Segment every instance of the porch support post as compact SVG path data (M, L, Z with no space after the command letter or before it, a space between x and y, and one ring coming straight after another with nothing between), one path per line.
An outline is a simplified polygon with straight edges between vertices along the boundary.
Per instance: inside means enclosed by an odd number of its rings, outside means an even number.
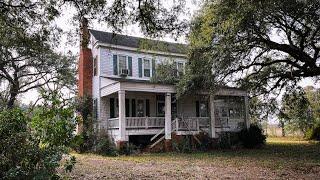
M245 97L244 95L245 109L245 118L246 128L249 128L250 126L249 110L249 102L248 95L246 95Z
M210 134L210 138L216 138L215 120L215 114L214 99L214 95L210 95L210 132L209 130Z
M171 140L171 93L166 93L165 98L165 139L167 140Z
M119 90L118 92L119 108L119 140L120 142L127 141L126 136L126 123L125 106L125 91L123 90Z

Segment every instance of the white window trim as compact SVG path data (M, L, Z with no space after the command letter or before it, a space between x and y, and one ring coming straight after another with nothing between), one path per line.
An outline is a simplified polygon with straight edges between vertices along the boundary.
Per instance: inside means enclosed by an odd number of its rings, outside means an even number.
M178 67L180 62L180 64L183 64L183 74L185 74L185 68L186 70L185 66L186 62L184 61L175 61L175 63L177 71L177 76L179 76Z
M152 70L153 69L152 66L152 60L149 58L142 58L142 77L145 78L151 78L153 73ZM150 64L150 76L149 77L144 75L144 69L145 71L144 65L144 61L147 60L148 60Z
M126 70L127 68L129 72L130 70L128 66L129 65L128 60L128 55L121 54L117 54L117 59L118 59L117 63L118 69L118 77L121 73L120 64L120 58L118 57L123 56L126 58ZM130 75L130 72L129 73Z

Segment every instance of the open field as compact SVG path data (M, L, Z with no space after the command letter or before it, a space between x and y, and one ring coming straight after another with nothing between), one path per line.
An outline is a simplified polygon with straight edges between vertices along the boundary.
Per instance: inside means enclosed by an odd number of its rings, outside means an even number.
M318 179L320 176L320 145L319 143L283 138L269 138L265 147L261 149L251 150L246 149L234 150L217 150L205 153L180 154L176 153L144 154L131 156L107 157L90 154L75 154L78 162L75 167L72 173L66 175L68 177L78 179L218 179L222 178L235 179Z

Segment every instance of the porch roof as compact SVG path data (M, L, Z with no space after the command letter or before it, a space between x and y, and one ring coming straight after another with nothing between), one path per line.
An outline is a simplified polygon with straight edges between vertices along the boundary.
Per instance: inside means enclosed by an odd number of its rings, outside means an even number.
M131 79L127 78L109 77L102 77L104 78L113 81L112 85L108 85L104 86L101 88L102 94L102 96L106 96L120 90L133 91L148 92L169 93L176 93L176 89L174 85L159 83L155 83L148 80ZM218 89L215 94L217 95L236 96L247 96L247 91L246 91L242 89L233 87L225 86L218 86ZM209 92L207 91L199 91L200 94L209 94ZM106 86L108 86L113 90L111 91L105 91L109 88ZM110 87L112 86L113 88Z

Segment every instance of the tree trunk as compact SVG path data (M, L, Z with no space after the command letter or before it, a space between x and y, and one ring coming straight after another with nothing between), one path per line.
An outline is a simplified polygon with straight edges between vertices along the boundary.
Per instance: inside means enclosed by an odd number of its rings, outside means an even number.
M17 81L16 83L12 84L12 85L10 89L10 95L9 99L7 103L7 108L10 109L14 108L14 104L17 98L18 93L19 89L19 82Z

